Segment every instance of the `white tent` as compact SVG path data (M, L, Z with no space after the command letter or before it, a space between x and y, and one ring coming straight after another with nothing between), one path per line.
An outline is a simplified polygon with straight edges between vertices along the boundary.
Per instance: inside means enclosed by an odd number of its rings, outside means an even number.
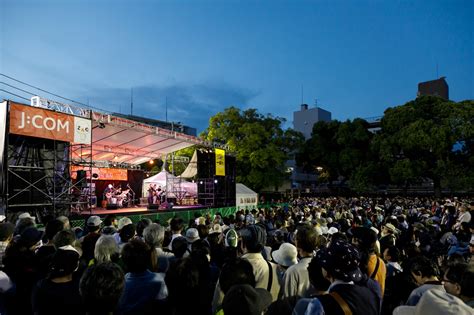
M241 208L252 207L256 207L258 202L258 194L246 186L240 183L236 183L236 205L237 209Z
M197 174L197 154L196 150L195 150L191 159L190 162L187 167L179 177L182 178L191 178L196 176Z
M143 181L142 191L143 197L147 197L148 189L151 184L156 184L157 186L161 186L162 190L166 190L168 197L176 197L175 194L182 194L188 197L197 197L197 184L189 182L183 179L177 177L164 170L159 173L151 177L147 178Z

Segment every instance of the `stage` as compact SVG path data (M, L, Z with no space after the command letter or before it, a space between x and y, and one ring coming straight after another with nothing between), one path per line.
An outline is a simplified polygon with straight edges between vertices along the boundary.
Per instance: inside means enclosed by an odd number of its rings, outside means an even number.
M110 214L114 214L120 216L134 215L163 213L176 212L198 210L208 209L201 205L187 205L185 206L174 206L170 209L150 209L146 206L127 207L114 209L108 209L99 207L93 208L90 210L86 210L79 212L74 212L75 215L85 216L87 217L91 215L104 216Z

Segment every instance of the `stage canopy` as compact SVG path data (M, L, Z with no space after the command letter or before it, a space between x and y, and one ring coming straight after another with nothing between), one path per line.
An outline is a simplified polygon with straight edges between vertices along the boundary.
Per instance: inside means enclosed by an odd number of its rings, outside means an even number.
M134 165L140 164L152 159L157 159L175 151L198 144L204 144L201 139L183 133L153 126L116 116L96 112L92 112L92 143L91 148L80 148L75 150L72 157L81 159L89 158L92 153L92 160L96 163L104 162L105 166L112 166L120 163Z

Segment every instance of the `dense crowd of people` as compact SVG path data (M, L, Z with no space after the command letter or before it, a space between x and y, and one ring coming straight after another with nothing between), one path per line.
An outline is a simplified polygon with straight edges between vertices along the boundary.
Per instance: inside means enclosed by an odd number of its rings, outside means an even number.
M166 222L153 222L146 218L134 223L128 218L89 216L84 228L71 228L67 217L50 218L40 230L30 213L21 213L15 222L0 222L0 314L206 314L276 314L311 315L334 314L433 314L474 314L474 238L473 203L466 199L398 198L332 198L300 198L292 200L288 205L241 211L229 216L195 214L195 219L185 222L177 216Z

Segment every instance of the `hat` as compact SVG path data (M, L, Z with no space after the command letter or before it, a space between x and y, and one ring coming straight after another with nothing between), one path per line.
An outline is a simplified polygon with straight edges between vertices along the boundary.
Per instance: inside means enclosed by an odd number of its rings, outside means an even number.
M385 228L393 233L397 233L397 229L393 224L389 223L388 223L384 225Z
M379 230L373 226L372 226L369 228L376 233L377 236L379 234Z
M101 225L102 221L99 216L92 216L88 218L87 222L87 226L96 227Z
M132 224L132 222L130 218L126 217L123 217L119 219L118 224L118 230L120 230L125 226L131 224Z
M34 245L40 241L42 237L43 233L36 228L34 227L29 227L22 232L20 236L20 240L26 247L30 247Z
M25 213L21 213L18 217L18 220L26 218L29 218L33 220L34 221L36 221L36 218L31 216L30 213L26 212L23 212Z
M198 230L195 228L189 228L186 232L186 238L187 242L192 243L197 240L200 239L199 236Z
M424 293L416 306L400 306L394 309L393 314L396 315L422 315L426 314L433 315L467 315L473 314L473 309L460 299L444 291L436 289L431 289Z
M272 296L266 289L260 288L254 288L246 283L242 285L235 285L231 287L224 297L222 305L225 314L228 315L238 314L259 315L272 303Z
M68 275L73 273L77 269L80 256L76 249L70 245L68 245L59 248L53 255L50 265L50 276L54 277L58 277Z
M327 218L327 223L330 224L333 222L333 219L330 217Z
M332 241L329 247L320 249L317 253L316 258L325 269L333 276L337 279L345 281L352 281L357 282L361 280L363 276L361 271L359 268L359 253L355 247L347 242L340 240Z
M232 247L236 248L238 244L238 235L235 229L229 229L225 235L225 243L226 247Z
M220 224L214 224L212 228L210 229L209 234L220 233L218 234L222 233L222 228Z
M289 267L297 263L297 254L298 254L297 250L295 246L289 243L282 243L279 248L278 250L272 252L271 255L273 259L276 263L285 267Z
M329 229L327 233L330 235L332 235L339 232L337 228L336 227L333 227L329 228Z

